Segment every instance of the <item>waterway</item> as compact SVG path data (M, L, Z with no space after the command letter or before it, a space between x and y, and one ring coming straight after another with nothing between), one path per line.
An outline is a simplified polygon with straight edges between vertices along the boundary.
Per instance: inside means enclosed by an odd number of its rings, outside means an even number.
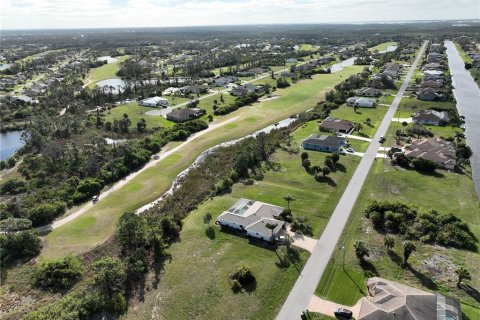
M3 133L0 133L0 160L6 160L15 154L14 153L24 145L24 142L20 139L24 131L22 130L17 130L15 131L11 131Z
M470 159L472 170L473 179L478 197L480 198L480 90L478 86L475 82L469 71L465 69L464 62L452 41L445 41L445 45L447 49L448 63L451 75L452 75L453 93L455 97L459 114L465 117L466 128L465 133L467 143L473 151L473 155Z

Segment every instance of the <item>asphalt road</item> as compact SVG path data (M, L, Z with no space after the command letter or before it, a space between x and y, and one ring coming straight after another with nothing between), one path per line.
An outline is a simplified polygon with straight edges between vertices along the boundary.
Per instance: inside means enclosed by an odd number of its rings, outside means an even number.
M425 49L427 42L424 43L389 109L385 115L374 137L336 207L323 233L284 304L282 308L277 316L276 320L292 320L299 319L302 312L306 310L324 271L340 237L367 176L370 169L381 146L379 142L380 137L385 135L408 85L411 77Z

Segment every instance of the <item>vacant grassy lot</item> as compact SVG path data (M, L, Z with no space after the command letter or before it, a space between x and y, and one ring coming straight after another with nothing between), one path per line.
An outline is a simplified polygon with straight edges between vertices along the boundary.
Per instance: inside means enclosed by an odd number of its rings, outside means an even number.
M396 42L385 42L376 46L369 48L369 51L373 52L376 51L382 51L386 50L388 46L392 46L397 45L399 44Z
M455 46L460 55L465 63L472 63L472 59L471 58L461 47L458 43L455 43Z
M119 60L116 63L106 64L96 68L92 69L87 77L87 79L91 81L88 86L89 88L93 88L97 82L102 80L114 78L119 78L116 74L119 68L119 64L129 58L128 54L123 56L115 57Z
M111 193L80 217L68 224L56 229L45 237L45 245L41 255L47 257L58 257L69 253L73 254L87 252L97 245L107 240L114 232L116 219L124 212L134 210L139 207L154 200L167 191L176 175L189 166L202 151L221 142L241 137L285 118L292 114L309 109L324 97L325 92L347 77L360 71L361 67L349 67L337 73L324 75L317 75L311 80L300 81L294 86L277 92L282 98L267 101L244 107L228 115L217 118L219 122L232 118L237 117L235 122L211 131L193 140L154 166L138 175L123 188Z
M463 133L463 130L458 127L448 126L424 126L434 134L434 137L443 138L455 137L455 133L459 132ZM415 125L411 123L404 127L401 122L396 121L392 121L387 132L386 136L386 146L393 145L395 141L395 134L397 130L402 130L406 131Z
M312 45L310 44L301 44L300 46L299 44L299 49L297 50L306 51L315 51L319 50Z
M395 112L395 117L406 118L412 116L415 111L418 111L430 109L441 109L446 111L449 110L456 110L456 104L451 101L423 101L419 100L414 97L404 97L401 101L398 109L396 113Z
M159 288L146 295L145 306L138 308L143 313L130 312L127 318L146 318L154 307L161 311L162 319L203 319L218 318L241 319L272 319L278 311L295 281L308 255L304 252L300 254L301 259L289 268L283 269L276 264L279 260L277 254L271 249L260 247L237 235L220 231L220 227L214 226L214 232L207 237L207 229L202 220L206 212L210 212L215 218L241 198L253 199L285 207L284 195L291 194L296 200L291 203L291 208L295 216L307 216L315 237L320 234L359 161L357 157L342 157L340 162L345 168L345 172L338 170L330 175L336 185L316 182L312 176L308 174L300 164L300 154L290 154L280 149L271 157L272 169L264 169L264 178L251 186L235 184L230 194L213 198L202 204L185 219L180 241L172 246L172 262L166 266ZM233 294L228 285L226 278L233 266L243 264L251 267L257 279L256 289L250 293ZM293 136L295 143L310 134L312 126L306 125L295 131ZM313 164L322 163L327 154L316 152L309 152L309 157ZM203 271L192 273L192 268Z
M363 127L361 132L369 137L373 137L373 136L382 120L388 108L389 107L383 106L378 106L375 108L358 108L356 112L353 107L350 107L344 104L337 109L331 111L331 116L351 121L357 123L361 123ZM370 126L365 123L365 122L368 117L372 121Z
M337 251L332 258L331 265L317 288L317 294L338 302L354 302L359 296L368 275L376 275L400 282L429 291L436 291L460 298L463 302L475 306L470 308L466 307L465 312L475 318L479 315L479 309L473 308L480 306L475 290L480 289L480 273L478 269L479 253L417 243L417 251L412 256L410 262L411 268L404 269L400 267L401 255L401 242L405 240L402 236L397 236L393 255L388 255L383 246L383 236L373 229L371 223L363 217L363 211L373 199L397 200L428 209L435 209L442 213L453 213L467 223L474 234L480 239L480 208L470 176L441 171L438 177L422 175L413 170L406 170L391 166L386 160L377 159L358 199ZM468 282L474 290L466 291L456 289L456 281L455 268L463 263L472 275L472 280ZM371 252L365 271L360 267L352 246L357 239L364 241ZM342 269L342 253L341 246L344 241L346 250L346 273ZM346 286L345 282L350 282L349 290L343 290L340 294L333 288L339 288L340 283Z

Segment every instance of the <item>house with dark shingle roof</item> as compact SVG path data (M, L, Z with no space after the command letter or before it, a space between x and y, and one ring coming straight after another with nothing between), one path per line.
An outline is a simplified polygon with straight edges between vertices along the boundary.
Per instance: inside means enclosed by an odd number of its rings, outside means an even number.
M341 147L347 145L346 138L329 135L324 135L312 134L306 139L302 143L302 145L305 150L309 150L329 152L336 152L340 151Z
M182 122L200 117L202 115L206 112L204 111L206 110L195 108L191 109L176 109L171 111L170 113L166 114L166 119L169 120L176 122Z
M225 211L217 218L216 223L223 227L227 227L239 230L245 233L247 236L267 241L271 241L277 237L284 227L285 222L275 218L283 212L284 208L277 206L257 201L245 199L242 198L226 211ZM268 224L275 225L273 231L267 227Z
M319 129L322 131L330 132L334 132L349 133L354 128L354 124L351 122L347 120L340 119L333 117L327 117L325 120L320 123L319 124Z

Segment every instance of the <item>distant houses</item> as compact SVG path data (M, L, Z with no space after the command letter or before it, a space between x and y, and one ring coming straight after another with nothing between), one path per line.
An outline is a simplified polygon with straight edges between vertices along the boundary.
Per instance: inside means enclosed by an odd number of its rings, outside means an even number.
M327 117L326 119L319 124L319 127L320 131L330 132L349 133L353 130L354 126L355 125L351 122L347 120L340 119L333 117Z
M449 118L448 112L444 111L426 110L422 111L416 111L412 118L412 122L416 124L429 125L439 125L448 123L450 119Z
M346 139L342 137L339 137L331 135L326 135L312 134L306 139L302 142L302 147L306 150L320 151L329 152L339 152L342 147L347 145Z
M447 97L446 91L444 87L445 80L444 73L445 68L443 62L444 57L441 52L443 47L441 44L431 44L429 53L426 58L426 62L421 69L424 71L424 79L416 93L417 99L424 101L441 101L446 99Z
M234 76L227 76L223 77L217 78L213 80L213 84L216 86L226 86L227 84L234 83L239 81L239 78Z
M199 117L205 114L205 110L196 108L192 108L194 109L176 109L171 111L170 113L166 114L166 119L169 120L176 122L183 122L185 121L194 119Z
M239 199L232 207L225 211L217 218L216 223L222 226L242 231L247 236L267 241L272 241L277 238L279 234L283 229L285 225L285 221L275 219L285 210L281 207L257 201L245 199ZM268 228L269 225L275 227L272 229Z
M405 155L409 158L420 158L434 162L438 166L436 167L452 170L454 169L456 164L455 155L455 149L453 143L439 138L425 138L421 139L416 139L412 141L410 145L406 148Z
M352 97L348 98L346 102L348 106L363 107L371 108L375 106L376 102L376 99L364 97L360 97L354 96L356 97Z
M140 106L151 107L159 107L157 106L167 107L168 105L168 100L164 98L156 96L154 97L153 97L142 100L138 103Z

